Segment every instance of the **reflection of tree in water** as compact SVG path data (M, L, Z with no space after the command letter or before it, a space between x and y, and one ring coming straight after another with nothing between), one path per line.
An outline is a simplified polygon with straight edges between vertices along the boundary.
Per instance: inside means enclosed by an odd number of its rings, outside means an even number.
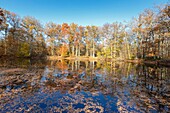
M45 71L37 68L28 76L23 76L18 78L25 82L17 89L11 89L11 91L5 92L6 89L1 88L1 92L6 96L0 98L4 100L6 99L6 102L0 101L3 105L1 107L1 111L7 111L12 109L17 111L22 109L24 111L37 111L35 112L44 111L52 111L50 112L58 111L79 112L83 111L90 112L109 112L113 111L118 112L149 112L156 111L165 112L169 110L169 102L170 104L169 95L169 72L168 68L148 67L140 65L138 67L134 64L118 62L95 61L91 61L59 60L61 61L56 61L48 62ZM5 76L0 76L5 80L9 81L13 81L16 76L17 80L16 74L9 79ZM5 83L2 79L0 83ZM6 106L10 105L13 104L13 107ZM15 82L11 82L11 84L16 84ZM11 98L7 98L8 95Z
M144 109L147 111L152 109L153 110L157 110L160 112L167 112L164 110L168 110L170 106L170 93L169 74L170 72L168 68L164 68L160 67L161 68L156 67L153 67L139 66L138 76L136 76L136 81L132 81L136 86L135 85L134 95L135 93L134 97L136 97L137 96L140 100L139 106L141 107L142 106L148 109Z

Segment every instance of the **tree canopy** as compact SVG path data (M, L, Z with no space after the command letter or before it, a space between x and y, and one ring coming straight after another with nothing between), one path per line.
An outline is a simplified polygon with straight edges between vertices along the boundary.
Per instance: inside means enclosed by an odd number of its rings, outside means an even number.
M0 56L26 57L47 56L55 56L80 57L78 56L90 57L124 59L146 59L150 58L157 59L166 58L170 58L170 5L167 3L166 5L158 7L157 10L146 9L136 18L134 18L126 24L119 22L107 23L102 26L82 26L75 23L68 24L68 23L59 24L52 22L46 23L46 25L42 25L38 20L33 17L28 16L23 18L12 12L0 8Z

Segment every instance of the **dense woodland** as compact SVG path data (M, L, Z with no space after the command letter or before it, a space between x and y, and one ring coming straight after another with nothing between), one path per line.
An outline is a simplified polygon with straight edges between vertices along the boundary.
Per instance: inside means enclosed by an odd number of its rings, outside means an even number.
M28 16L22 18L14 13L1 8L0 11L0 57L38 57L51 56L74 57L78 57L80 56L94 58L94 57L101 58L129 59L170 59L170 5L168 2L166 5L158 7L154 9L147 9L142 12L138 17L132 19L130 22L122 23L119 22L107 23L102 26L83 26L73 23L69 24L64 22L62 25L56 23L50 22L44 25L39 21L33 17Z

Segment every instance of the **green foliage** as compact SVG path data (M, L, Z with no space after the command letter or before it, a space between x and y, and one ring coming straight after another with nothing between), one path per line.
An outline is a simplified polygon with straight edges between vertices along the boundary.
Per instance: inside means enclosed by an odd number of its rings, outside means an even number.
M20 46L18 53L18 55L16 56L21 57L29 57L29 53L30 45L29 44L25 42L26 43L21 43Z

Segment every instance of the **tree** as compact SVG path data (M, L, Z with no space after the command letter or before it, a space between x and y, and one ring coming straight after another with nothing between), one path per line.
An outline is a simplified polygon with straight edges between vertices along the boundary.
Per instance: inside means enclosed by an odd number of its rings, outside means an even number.
M89 55L89 51L90 43L90 35L91 37L90 33L91 35L91 30L90 26L86 26L85 32L84 35L85 40L84 38L85 41L86 51L86 57L90 56Z
M59 35L59 32L57 31L58 29L58 27L55 23L51 22L49 23L47 23L45 29L45 34L46 34L48 39L47 40L48 43L49 41L51 50L50 55L52 55L53 57L55 50L55 46L59 39L57 39Z
M0 24L1 26L4 21L4 17L5 19L4 14L4 13L2 8L0 8Z
M81 37L84 37L84 27L83 26L79 26L78 29L77 38L78 50L77 49L78 53L77 55L80 56L81 52L81 48L83 48L82 41L83 38Z
M155 39L155 43L157 43L157 52L156 52L158 57L161 58L170 58L170 39L169 41L170 35L170 12L169 14L170 10L170 5L169 3L167 4L166 5L161 7L160 5L159 10L156 20L156 24L157 23L154 27L154 33L157 34L157 38Z
M1 35L3 35L3 45L2 45L4 49L3 55L7 55L7 42L6 38L8 34L8 29L9 25L8 24L7 19L9 12L10 11L2 10L1 8L1 21L2 19L0 29L1 33L0 31Z
M75 49L76 35L77 30L78 26L77 24L73 23L71 24L70 25L70 29L69 36L68 41L69 39L69 43L70 49L69 47L70 55L71 56L75 56L75 51L74 53Z
M82 26L75 23L67 24L69 23L64 23L60 25L52 22L46 23L45 27L36 19L32 17L26 16L28 17L21 18L16 14L6 10L0 8L0 55L4 56L27 57L42 56L46 55L47 50L49 55L54 56L56 55L78 57L84 55L87 57L95 57L120 59L132 59L137 58L153 60L160 59L165 59L170 58L170 39L169 41L170 33L170 6L168 2L167 4L158 8L158 11L147 9L142 12L138 17L133 19L129 24L125 24L116 22L104 24L103 26Z
M92 57L95 57L95 40L97 39L98 35L98 27L96 26L92 26L91 29L91 34L92 38L91 36L92 40Z
M109 46L112 35L111 26L108 22L107 24L104 24L102 28L101 37L104 37L102 39L103 47L103 51L106 57L109 56L109 55L110 54L111 54L110 56L112 57L112 54L110 51L112 49L112 46L110 46L111 49L109 49L109 52L109 54L108 54L107 55L108 52L106 52L107 47L106 49L105 45L108 44ZM106 42L107 40L107 43Z
M69 35L70 27L67 23L63 23L61 29L62 36L61 34L62 38L61 39L62 44L62 47L66 46L64 45L68 43L68 39ZM63 56L63 54L60 55Z
M8 47L7 49L8 55L12 55L17 56L17 52L19 51L20 38L20 34L21 35L19 31L20 31L21 25L20 27L21 21L21 20L19 16L14 13L10 12L7 12L7 16L8 15L6 19L7 22L9 26L8 29L8 36L6 37L7 41L7 47Z
M112 23L111 25L112 35L110 43L111 51L111 59L113 57L114 58L122 56L121 55L120 51L121 53L121 46L123 41L124 35L124 27L122 23L118 23L116 22L117 23Z
M22 24L21 24L26 33L25 36L25 37L29 44L29 54L30 58L32 56L34 51L33 50L33 45L34 45L36 41L36 37L39 37L41 34L42 36L43 28L40 22L34 18L32 17L26 16L28 17L24 17L22 20Z

